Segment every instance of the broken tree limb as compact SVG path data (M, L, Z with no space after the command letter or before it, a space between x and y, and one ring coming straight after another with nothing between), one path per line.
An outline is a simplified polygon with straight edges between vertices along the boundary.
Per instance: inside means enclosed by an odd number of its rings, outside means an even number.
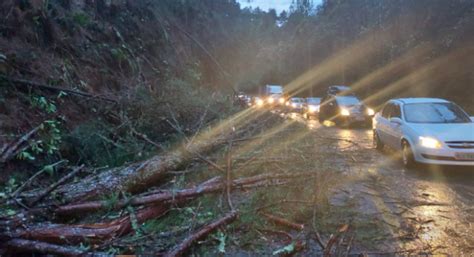
M300 231L304 229L304 225L302 224L295 223L283 218L279 217L266 213L260 213L269 220L279 225L280 225L296 230Z
M1 78L11 83L18 85L22 85L28 87L32 87L44 90L59 92L63 91L64 92L73 95L101 100L115 103L117 102L116 100L100 96L97 96L90 94L69 89L56 87L40 83L33 81L15 78L8 77L3 75L0 75L0 79Z
M132 228L132 222L130 216L128 215L106 223L87 224L77 225L51 224L44 224L17 230L2 236L15 239L19 238L52 243L75 243L86 242L99 243L131 232ZM160 217L167 213L171 206L167 204L161 204L163 205L147 207L139 210L135 213L137 223L142 223L150 219Z
M227 159L226 186L225 185L226 190L227 202L230 209L232 211L234 210L234 206L233 206L231 198L232 182L232 141L230 141L229 144L227 156Z
M193 197L208 193L217 192L223 189L222 178L213 178L197 186L187 189L176 191L164 191L140 197L136 197L130 200L117 202L114 207L119 208L129 205L135 206L140 205L155 204ZM270 174L272 173L265 174L233 180L232 183L235 188L254 185L258 185L259 182L276 179L284 179L313 176L315 173L307 172L303 172L301 173L286 173ZM106 201L92 201L76 204L72 204L61 206L55 211L57 214L64 215L78 214L86 212L95 211L110 207Z
M155 142L148 138L148 136L146 134L140 133L134 129L134 128L130 126L130 129L132 133L133 134L150 144L154 146L158 149L163 150L163 146Z
M82 165L76 168L71 172L67 175L63 177L59 180L51 185L37 197L30 203L30 206L35 204L40 201L45 197L48 195L59 186L63 184L68 180L74 176L81 171L84 167L84 165Z
M264 229L257 229L257 231L260 231L262 233L266 233L280 235L285 237L286 239L286 243L290 243L294 239L292 235L291 235L287 232L278 230Z
M332 248L336 243L342 234L347 232L349 229L349 225L347 224L343 224L338 230L336 234L331 234L331 235L328 241L324 250L323 255L324 257L328 257L332 256Z
M25 148L21 148L21 146L25 143L42 127L43 123L40 124L25 134L16 141L12 143L6 147L4 149L0 154L0 163L4 163L16 156L19 152Z
M234 221L238 216L238 212L233 211L228 214L220 219L210 224L206 225L195 233L188 237L171 251L166 254L165 257L174 257L183 256L186 252L191 247L194 242L202 239L220 227L228 224Z
M11 198L16 198L17 195L37 177L46 171L45 167L37 172L32 176L25 182L19 187L11 194ZM55 168L54 167L67 161L65 160L61 160L57 162L47 166Z
M7 243L7 248L10 253L32 253L51 254L63 256L75 257L80 256L86 256L87 254L86 252L79 249L73 247L57 245L43 242L29 240L19 239L13 239Z

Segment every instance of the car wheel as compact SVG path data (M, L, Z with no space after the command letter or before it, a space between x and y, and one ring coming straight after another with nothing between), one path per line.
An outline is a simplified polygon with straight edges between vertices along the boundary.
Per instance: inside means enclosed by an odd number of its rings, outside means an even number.
M407 168L412 168L414 167L416 163L414 157L413 152L410 146L410 145L407 141L403 141L402 144L402 159L403 165Z
M374 129L373 136L373 144L375 149L381 151L382 151L384 147L384 145L381 141L376 131Z
M322 125L323 125L324 121L324 116L320 114L318 118L319 123Z

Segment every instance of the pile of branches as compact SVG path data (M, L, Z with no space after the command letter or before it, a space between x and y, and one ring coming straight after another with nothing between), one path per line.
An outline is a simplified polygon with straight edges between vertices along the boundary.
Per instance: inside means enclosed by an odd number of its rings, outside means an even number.
M198 197L208 194L226 192L228 208L227 214L208 224L203 225L174 247L168 250L165 256L181 256L197 241L202 239L219 228L236 220L240 211L232 204L232 192L238 190L246 190L264 185L280 184L291 179L312 176L309 172L288 173L264 173L254 176L240 177L234 176L232 164L232 146L255 138L264 128L281 121L278 116L255 113L243 118L238 116L229 118L226 122L217 125L202 133L186 138L185 142L174 149L150 159L123 167L105 170L97 174L90 174L75 182L68 182L86 168L82 166L76 167L67 175L45 189L21 193L22 186L10 196L5 204L15 204L24 210L13 215L0 217L0 248L5 255L14 255L21 252L32 253L54 254L68 256L82 256L91 254L90 249L78 247L83 244L93 244L96 250L114 239L127 235L135 230L135 225L165 216L173 207L185 205ZM192 186L178 190L155 189L169 181L172 174L195 161L204 162L221 174ZM120 210L134 210L122 212L122 216L115 219L101 222L81 222L82 218L92 214L111 209ZM221 167L206 156L227 145L226 167ZM113 193L127 195L126 199L116 201L112 206L106 201L100 200L102 196Z

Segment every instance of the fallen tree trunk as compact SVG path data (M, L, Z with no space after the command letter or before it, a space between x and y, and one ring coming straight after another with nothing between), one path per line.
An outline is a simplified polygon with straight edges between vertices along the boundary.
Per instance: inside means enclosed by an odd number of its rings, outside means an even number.
M18 238L53 243L77 243L84 242L99 243L109 239L127 234L132 230L132 222L130 216L126 216L107 223L87 224L77 225L49 224L18 230L7 236L7 237L18 239ZM159 206L152 206L137 211L136 216L137 223L142 223L150 219L163 216L169 209L170 205L164 204Z
M142 192L161 181L167 176L169 171L178 170L193 161L197 154L204 155L214 150L224 142L227 142L232 135L239 136L239 133L232 131L235 129L244 131L247 125L259 122L258 118L262 113L240 113L212 129L202 134L191 143L183 147L178 147L170 153L162 156L156 156L146 161L130 165L124 168L116 168L101 172L100 174L91 176L72 184L66 185L56 191L61 195L64 202L71 202L86 201L108 193L121 191L135 193Z
M126 201L122 200L117 202L113 207L118 209L130 205L135 206L149 204L158 204L167 201L178 201L181 199L186 199L207 193L214 192L222 188L220 184L221 179L219 177L215 177L197 186L191 188L178 191L166 191L131 199ZM95 211L110 207L107 201L92 201L83 203L67 205L59 207L56 211L57 214L62 215L76 215L92 211Z
M157 204L165 202L170 202L197 196L209 193L222 191L223 187L222 179L217 177L218 178L213 178L197 186L191 188L178 191L166 191L135 198L125 201L118 201L114 207L119 208L129 205L133 206L151 204ZM293 173L263 174L251 177L243 178L234 180L232 184L236 188L245 186L249 186L266 180L292 178L315 175L312 173L305 172L303 173ZM79 214L87 212L94 211L110 207L107 201L93 201L77 204L72 204L59 207L56 211L57 214L64 215Z
M54 243L73 243L86 242L99 243L115 237L121 236L128 233L132 230L132 224L129 216L125 216L108 223L86 224L79 225L47 224L23 229L19 229L11 233L0 235L0 238L13 239L19 238ZM171 192L159 193L151 196L156 197L155 201L150 201L150 206L138 211L136 215L136 219L138 223L142 223L147 220L160 217L168 211L172 203L179 205L194 198L194 197L207 192L220 192L226 186L222 184L223 179L213 178L201 184L201 186L195 187L186 194L179 197ZM307 177L314 173L304 173L266 174L245 178L237 179L232 182L236 189L243 186L254 185L260 187L262 186L262 181L266 181L300 177Z
M20 239L13 239L7 243L8 252L12 254L17 253L32 253L51 254L63 256L75 257L80 256L87 256L87 252L81 250L73 247L57 245L43 242L35 241Z
M186 252L192 245L195 242L202 239L215 230L220 227L228 224L234 221L238 216L238 212L233 211L228 214L222 218L212 223L205 226L187 238L170 252L165 255L165 257L174 257L183 256Z

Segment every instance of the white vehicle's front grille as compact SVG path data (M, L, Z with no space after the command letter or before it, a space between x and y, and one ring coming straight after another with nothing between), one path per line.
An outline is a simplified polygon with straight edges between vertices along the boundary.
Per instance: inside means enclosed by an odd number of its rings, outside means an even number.
M474 149L474 141L449 141L445 142L450 148L461 149Z

